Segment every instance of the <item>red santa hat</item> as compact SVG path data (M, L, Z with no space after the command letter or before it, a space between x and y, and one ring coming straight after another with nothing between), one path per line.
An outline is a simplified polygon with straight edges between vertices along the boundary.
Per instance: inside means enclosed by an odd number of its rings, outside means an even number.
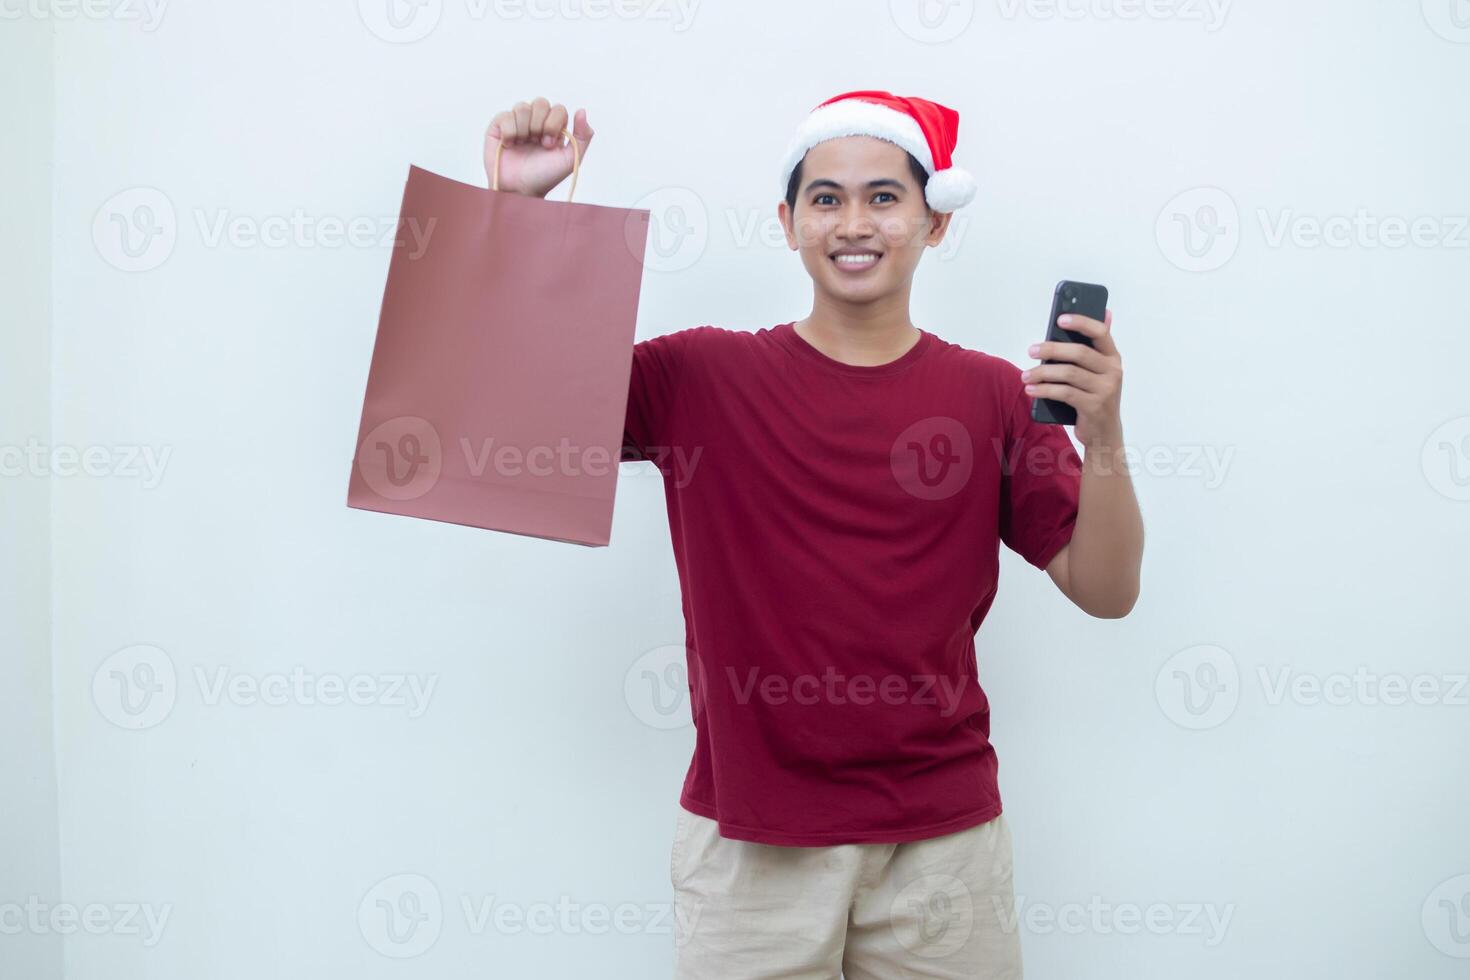
M818 104L802 123L786 152L781 186L784 192L796 167L811 147L829 139L857 135L873 136L894 143L914 156L929 174L925 198L931 210L950 213L971 202L977 190L973 175L951 163L951 154L956 146L959 116L955 110L924 98L896 96L880 90L863 90L844 93Z

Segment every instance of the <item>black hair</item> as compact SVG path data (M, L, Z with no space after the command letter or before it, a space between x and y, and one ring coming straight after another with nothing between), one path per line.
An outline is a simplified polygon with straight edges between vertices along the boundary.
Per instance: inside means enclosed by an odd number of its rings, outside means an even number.
M785 198L788 205L788 209L794 213L796 199L802 178L805 156L797 162L789 180ZM926 188L929 175L920 162L913 154L906 152L911 172L918 185L921 198Z

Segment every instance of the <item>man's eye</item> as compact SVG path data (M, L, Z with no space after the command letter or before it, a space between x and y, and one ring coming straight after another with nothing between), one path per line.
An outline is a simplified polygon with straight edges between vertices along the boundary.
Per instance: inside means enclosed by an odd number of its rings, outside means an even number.
M885 196L894 198L896 200L895 196L889 192L879 192L877 197L881 197Z
M821 203L825 199L831 199L835 200L835 195L825 193L817 195L817 196L813 203Z

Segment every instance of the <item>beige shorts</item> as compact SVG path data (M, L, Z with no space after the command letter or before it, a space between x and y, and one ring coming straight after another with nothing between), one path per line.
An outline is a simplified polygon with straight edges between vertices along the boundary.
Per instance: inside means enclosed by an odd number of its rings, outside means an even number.
M1021 980L1022 969L1013 895L1011 837L1003 815L971 828L930 839L896 844L852 844L816 847L775 846L728 839L719 835L717 822L679 807L671 858L671 880L675 896L676 980L839 980L901 980L906 977L951 980Z

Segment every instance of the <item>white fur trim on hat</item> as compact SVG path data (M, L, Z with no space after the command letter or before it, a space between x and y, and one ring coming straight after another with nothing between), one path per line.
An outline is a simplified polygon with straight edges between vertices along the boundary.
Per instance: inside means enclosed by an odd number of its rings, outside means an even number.
M882 104L856 99L845 99L813 110L803 122L789 144L783 163L781 187L784 191L796 166L813 146L830 139L858 135L871 136L892 142L914 156L929 175L925 194L928 206L937 212L951 212L970 202L976 194L976 183L969 173L955 166L936 173L928 143L917 121L908 114Z

